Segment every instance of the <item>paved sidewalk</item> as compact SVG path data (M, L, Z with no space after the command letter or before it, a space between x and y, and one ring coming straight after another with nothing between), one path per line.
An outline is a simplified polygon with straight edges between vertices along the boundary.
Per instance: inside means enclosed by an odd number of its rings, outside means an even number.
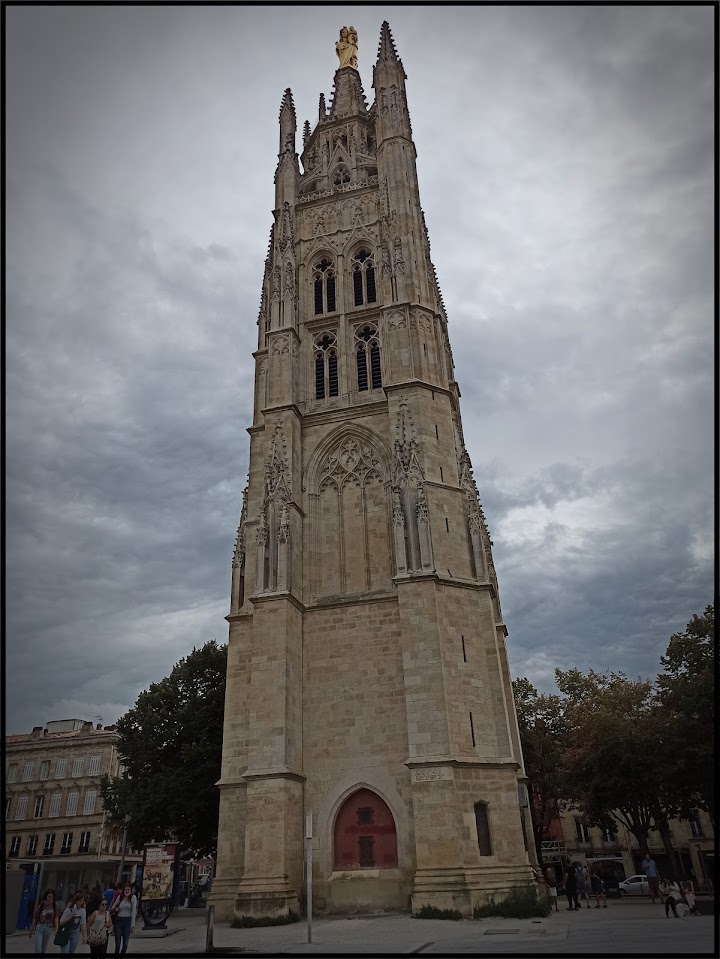
M481 921L418 920L406 915L348 918L314 919L312 944L308 944L306 921L284 926L232 930L228 923L215 923L214 946L249 953L340 956L349 953L371 955L406 954L494 954L581 955L594 953L680 955L714 955L714 916L666 919L663 906L645 901L613 901L607 910L584 909L577 913L562 910L543 920L486 919ZM177 910L167 923L171 934L162 938L145 938L140 929L132 938L127 956L203 954L205 946L206 917L202 910ZM6 937L4 955L32 955L32 943L25 932ZM88 956L88 947L81 945L75 956ZM51 946L48 954L59 955L57 947Z

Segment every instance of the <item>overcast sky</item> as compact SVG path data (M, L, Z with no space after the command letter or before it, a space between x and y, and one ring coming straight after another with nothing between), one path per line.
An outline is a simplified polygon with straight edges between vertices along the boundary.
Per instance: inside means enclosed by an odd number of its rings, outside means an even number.
M669 637L713 599L713 7L337 7L8 7L7 13L7 732L70 717L115 722L149 684L166 676L176 661L211 638L226 643L231 558L247 467L257 309L274 193L279 108L284 88L293 90L299 124L316 121L319 92L329 96L337 61L333 47L343 23L358 28L360 71L369 104L381 21L388 18L405 69L423 205L449 320L467 444L492 535L512 671L549 690L555 666L655 675Z

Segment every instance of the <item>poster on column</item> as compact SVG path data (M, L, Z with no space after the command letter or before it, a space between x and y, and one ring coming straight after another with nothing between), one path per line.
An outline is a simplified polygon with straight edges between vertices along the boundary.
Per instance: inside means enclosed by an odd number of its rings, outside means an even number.
M175 906L175 893L179 862L179 845L173 841L165 843L151 843L144 846L140 900L140 911L145 921L144 928L164 928L166 921Z

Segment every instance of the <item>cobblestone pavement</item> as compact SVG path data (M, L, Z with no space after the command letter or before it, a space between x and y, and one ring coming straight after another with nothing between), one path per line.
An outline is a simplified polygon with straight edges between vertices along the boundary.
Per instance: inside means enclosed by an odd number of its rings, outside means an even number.
M666 919L663 906L646 901L612 902L607 910L584 909L570 914L564 909L543 920L486 919L482 921L459 921L417 920L407 915L322 919L313 920L313 943L307 943L307 924L303 921L287 926L233 930L226 922L215 924L214 945L228 951L274 954L341 955L348 953L373 955L412 954L444 955L463 954L585 955L595 953L611 953L618 956L647 954L673 956L714 955L714 916ZM203 954L205 947L206 924L204 912L178 910L167 923L171 934L161 938L147 938L139 928L131 940L128 956ZM32 955L32 943L26 932L6 937L4 955ZM88 946L80 946L75 956L89 956ZM58 947L50 946L49 955L59 955ZM107 954L113 955L112 942Z

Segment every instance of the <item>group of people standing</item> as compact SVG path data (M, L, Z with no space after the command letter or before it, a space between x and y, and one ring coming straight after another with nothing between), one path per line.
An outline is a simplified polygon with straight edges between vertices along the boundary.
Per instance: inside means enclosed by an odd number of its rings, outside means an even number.
M570 862L565 867L563 876L564 890L567 897L569 911L579 910L581 906L581 899L585 901L587 908L591 908L590 900L591 894L595 899L595 908L607 908L607 899L604 884L600 875L591 865L590 870L586 865L576 862ZM557 902L558 894L556 873L549 867L545 870L545 878L548 888L548 894L555 911L559 911Z
M44 955L54 933L53 943L59 946L61 955L73 955L81 941L89 945L91 957L102 959L106 956L110 930L114 931L116 959L125 954L134 928L137 910L137 898L130 884L111 886L103 894L98 883L92 893L80 892L73 897L62 912L58 908L54 889L47 889L34 912L29 936L34 938L34 952L38 955Z
M650 854L646 853L642 863L642 872L647 877L650 894L654 903L656 899L665 905L665 914L669 919L671 910L674 917L679 918L677 907L680 902L686 907L689 914L694 915L701 915L696 903L694 883L691 879L686 879L679 885L675 876L660 877L655 862Z

